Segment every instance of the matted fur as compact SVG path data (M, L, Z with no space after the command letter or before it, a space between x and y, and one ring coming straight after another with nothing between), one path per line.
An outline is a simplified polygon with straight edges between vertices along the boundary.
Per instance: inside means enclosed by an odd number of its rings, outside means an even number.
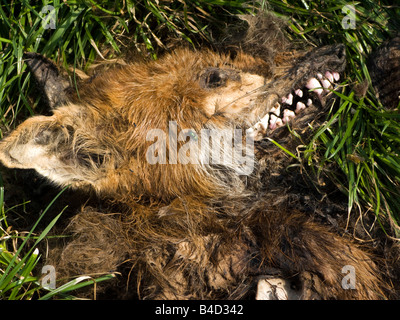
M398 107L400 100L400 85L399 87L400 79L400 37L399 36L387 41L370 57L368 65L373 85L376 90L378 96L384 106L391 109Z
M285 170L293 159L265 138L255 142L256 157L252 174L240 175L233 166L202 164L150 164L146 159L146 152L153 141L147 141L146 135L152 128L168 132L169 121L175 121L179 129L190 129L197 133L204 129L249 129L284 96L306 83L307 79L325 71L343 72L345 63L344 48L340 45L305 51L293 51L283 37L280 20L268 15L252 23L251 30L225 53L203 50L180 49L165 55L157 61L141 61L103 72L80 86L79 94L67 89L67 102L61 102L50 117L37 116L27 120L0 143L0 160L9 167L32 168L58 185L70 185L78 189L93 189L100 195L122 205L119 213L105 213L98 209L84 207L72 220L67 230L74 237L63 246L55 249L48 263L55 265L59 278L84 274L95 274L119 271L122 275L119 281L103 284L106 297L134 297L152 299L233 299L254 297L257 279L268 274L292 280L304 299L373 299L385 297L388 289L374 257L343 236L338 235L300 210L306 207L296 196L299 175ZM323 114L328 99L324 96L289 124L305 139L309 136L308 123L318 124L319 115ZM274 130L266 130L265 135L276 140L294 153L300 141L291 135L285 126ZM357 286L354 291L342 288L342 268L349 265L356 267Z

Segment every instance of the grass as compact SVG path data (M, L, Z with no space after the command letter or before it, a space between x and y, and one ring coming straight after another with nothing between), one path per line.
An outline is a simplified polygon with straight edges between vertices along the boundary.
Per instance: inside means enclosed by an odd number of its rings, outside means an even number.
M56 216L40 233L39 235L35 235L35 230L46 213L61 194L63 193L64 189L54 198L41 214L30 231L20 235L17 230L12 230L8 225L6 215L4 208L4 187L0 186L0 206L1 210L0 223L0 300L30 300L35 297L41 300L47 300L54 297L66 299L74 299L70 292L86 286L113 278L116 275L112 274L104 275L95 279L89 276L80 276L68 282L57 288L53 287L55 283L51 286L41 278L41 275L34 275L36 266L41 258L38 247L39 243L46 237L51 229L62 215L63 211ZM18 240L23 241L18 244ZM56 279L54 276L54 283Z
M28 117L43 112L40 97L34 98L35 85L23 62L23 53L27 51L40 53L55 61L67 71L70 67L85 70L97 59L110 60L132 50L156 59L158 52L167 49L171 41L181 41L193 47L212 40L210 30L232 19L232 14L241 14L251 11L251 5L244 0L228 1L159 1L155 0L123 1L31 1L27 0L11 1L0 0L0 136L16 127L19 123ZM35 267L41 257L37 246L48 234L51 228L55 224L61 213L38 235L33 232L50 206L42 213L32 229L27 232L20 232L8 225L7 217L22 207L22 215L29 211L29 200L13 205L4 200L4 188L1 183L0 190L0 285L0 299L29 299L36 298L47 299L57 296L57 298L74 298L69 293L75 289L108 279L114 275L106 275L93 279L88 276L79 277L54 290L42 289L40 275L34 275ZM50 26L53 18L55 30ZM47 6L47 10L42 9Z
M348 64L341 91L337 93L340 104L339 108L330 112L324 125L316 130L310 143L303 148L301 158L307 169L318 178L327 175L348 197L349 215L365 211L374 215L389 236L400 238L400 187L400 126L398 110L386 111L380 104L371 85L363 96L357 95L356 85L370 79L366 66L367 57L382 42L400 30L400 8L388 0L378 1L367 0L355 2L338 0L314 1L295 0L254 2L241 0L231 1L209 0L185 1L128 0L124 1L93 0L71 1L0 1L0 136L12 129L26 118L42 111L41 99L34 94L34 84L25 68L22 57L25 51L39 52L55 61L67 71L75 68L86 70L96 60L112 60L133 50L156 59L159 52L167 49L176 42L196 47L211 41L221 27L232 20L232 15L255 12L256 8L268 9L287 20L290 28L289 37L295 40L302 40L313 46L342 42L346 45ZM38 275L33 274L40 257L37 246L47 235L61 213L37 236L33 227L28 233L11 231L6 218L12 211L25 206L25 202L16 208L4 200L4 186L0 185L0 299L31 299L39 296L45 299L54 297L71 298L70 291L80 286L93 284L93 280L84 276L74 280L59 288L43 292ZM347 5L354 5L356 12L355 29L345 29L342 22L347 13L341 10ZM45 27L42 17L47 16L47 22L51 22L49 12L40 13L45 5L51 5L56 11L55 29ZM97 280L105 280L113 275L107 275ZM325 170L334 167L334 171Z
M383 41L400 32L400 6L390 1L372 1L352 2L335 0L322 3L305 1L268 1L271 9L285 16L290 16L289 22L293 39L303 39L314 45L320 45L340 42L346 45L348 61L343 90L337 94L340 101L340 108L329 116L325 125L317 130L304 152L304 158L315 175L327 174L348 197L349 214L368 211L375 215L377 221L388 234L395 237L400 237L400 138L400 115L398 110L386 111L376 98L371 84L364 95L357 97L357 86L370 78L366 65L369 56ZM356 18L354 28L347 29L343 28L343 20L347 13L341 10L347 5L354 5ZM331 163L344 174L337 176L338 172L329 172L325 170Z

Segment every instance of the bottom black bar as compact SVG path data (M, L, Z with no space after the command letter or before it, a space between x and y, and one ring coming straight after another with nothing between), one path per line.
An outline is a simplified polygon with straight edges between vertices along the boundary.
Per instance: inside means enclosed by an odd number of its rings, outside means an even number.
M146 320L155 319L171 319L175 320L184 319L253 319L257 320L275 318L287 319L291 316L312 318L341 317L355 315L359 318L364 315L370 315L371 310L382 310L389 311L393 306L393 312L400 307L400 301L18 301L0 301L0 308L2 312L9 311L22 317L25 313L28 317L34 308L39 308L47 318L55 309L58 314L75 319L77 315L90 319L98 315L104 318L110 316L113 320L119 316L130 319L142 319ZM90 313L90 317L85 316Z

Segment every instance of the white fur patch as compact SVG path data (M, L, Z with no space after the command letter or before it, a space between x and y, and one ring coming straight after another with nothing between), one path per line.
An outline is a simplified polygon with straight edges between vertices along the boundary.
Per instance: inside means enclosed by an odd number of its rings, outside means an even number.
M228 114L236 114L253 105L254 101L259 93L257 89L261 88L264 84L265 79L261 76L248 73L241 74L241 81L239 82L232 81L227 83L227 87L217 88L206 100L204 109L211 115L218 111Z

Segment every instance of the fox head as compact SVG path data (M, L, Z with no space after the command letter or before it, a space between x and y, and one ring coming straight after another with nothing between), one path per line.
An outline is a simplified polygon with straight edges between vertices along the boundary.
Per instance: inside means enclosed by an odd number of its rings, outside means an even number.
M43 88L52 108L52 116L35 116L25 121L0 142L0 159L5 166L12 168L33 169L57 185L78 188L93 188L98 192L122 200L144 198L168 199L186 194L212 196L245 188L247 176L255 173L258 165L254 155L254 142L284 130L287 125L293 124L310 110L319 108L325 103L345 65L344 46L336 45L313 50L304 55L297 55L281 52L273 60L247 54L239 50L234 54L223 54L209 50L195 51L184 49L177 50L155 61L142 61L109 70L87 80L77 90L68 90L51 61L34 54L28 54L27 63ZM214 161L221 156L231 155L226 161ZM235 157L241 161L232 161Z

